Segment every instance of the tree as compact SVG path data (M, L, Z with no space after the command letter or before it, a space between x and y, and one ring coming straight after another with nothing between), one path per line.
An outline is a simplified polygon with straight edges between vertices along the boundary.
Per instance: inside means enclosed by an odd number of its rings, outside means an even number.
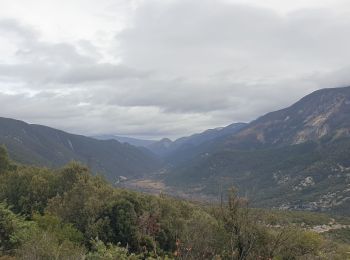
M73 161L68 164L61 170L59 171L57 175L59 176L58 184L59 188L59 194L62 194L67 191L71 190L76 183L80 181L86 181L91 177L89 171L89 169L85 166L78 162Z
M42 216L37 214L32 217L36 224L37 228L30 233L30 237L23 243L19 247L16 251L16 256L20 259L32 260L39 259L59 259L74 260L85 259L85 249L81 244L83 239L83 235L70 224L63 223L58 217L50 215L44 215Z
M17 259L29 260L46 259L54 259L77 260L81 260L85 259L85 248L82 247L68 240L59 241L59 239L52 233L47 231L41 230L32 233L30 239L21 245L16 252Z
M260 239L261 233L258 227L257 220L253 215L248 205L248 201L245 199L239 198L235 189L232 189L229 194L228 202L226 207L222 206L220 212L221 218L223 222L224 227L227 232L229 236L229 247L230 255L231 259L237 259L242 260L249 259L257 245L258 240Z
M6 150L5 146L1 145L0 148L0 174L4 172L9 169L10 165L10 161L8 155L7 148Z
M0 188L0 200L6 200L14 212L29 216L31 216L33 212L38 212L43 213L49 199L56 195L55 182L56 176L48 170L43 168L29 167L19 167L18 169L1 175Z
M224 248L223 242L228 240L225 231L219 226L217 221L214 217L207 213L201 210L195 210L190 220L186 223L186 227L181 233L177 242L177 247L176 254L179 259L215 259L216 256L220 255Z
M93 240L91 241L92 247L92 251L87 254L87 260L112 260L116 259L121 260L133 260L144 259L140 257L142 256L137 256L133 254L129 254L128 250L125 248L121 247L118 245L114 245L110 243L108 244L107 245L100 240Z
M21 217L15 214L9 209L7 207L4 203L0 203L0 257L4 253L10 253L29 237L31 232L36 228L33 222L26 221Z
M130 202L124 199L114 202L108 206L103 212L100 218L107 220L108 225L104 227L103 233L99 236L106 242L109 242L115 244L119 243L123 246L130 246L134 250L138 250L139 244L139 234L137 224L137 215L134 208L134 205Z
M58 216L65 223L70 223L81 232L84 234L85 242L88 244L91 239L99 235L99 229L105 224L103 219L97 223L96 222L101 213L110 201L114 193L114 189L108 185L99 177L95 177L84 173L82 175L79 167L75 169L79 172L72 172L68 174L71 176L79 176L76 181L69 190L50 199L45 213Z

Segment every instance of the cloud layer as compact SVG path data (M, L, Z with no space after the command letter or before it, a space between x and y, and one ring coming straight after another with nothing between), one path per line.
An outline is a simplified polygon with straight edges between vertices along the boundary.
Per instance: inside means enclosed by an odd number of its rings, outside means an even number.
M267 112L287 106L306 94L319 88L350 85L350 53L347 48L350 44L350 5L337 1L319 6L312 3L306 8L285 12L270 7L263 7L254 3L244 4L239 1L210 0L124 1L103 0L100 4L98 14L92 14L95 22L89 34L83 20L75 23L71 32L66 28L67 35L73 35L74 28L82 28L84 33L76 37L64 37L60 34L55 38L45 30L25 19L0 12L0 53L3 57L0 63L0 101L2 105L1 116L12 117L43 124L82 134L120 134L153 138L181 136L213 127L240 121L249 121ZM93 10L94 1L87 1L88 10ZM122 18L112 23L114 15Z

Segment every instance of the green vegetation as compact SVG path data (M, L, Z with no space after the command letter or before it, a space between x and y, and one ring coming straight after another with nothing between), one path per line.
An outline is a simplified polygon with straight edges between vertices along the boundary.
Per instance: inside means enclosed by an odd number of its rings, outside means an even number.
M9 169L10 162L9 161L7 151L4 146L0 146L0 173L5 171Z
M348 259L350 247L345 240L334 239L330 236L324 236L305 229L294 220L300 217L291 215L282 224L283 213L272 211L268 212L249 209L247 201L238 197L235 191L229 192L228 201L218 205L200 205L181 200L177 200L163 195L155 196L147 195L114 188L99 176L92 176L88 168L73 162L61 169L53 170L29 166L15 165L8 160L5 149L0 158L0 165L5 165L0 172L0 259L87 259L91 260L116 259L270 259Z
M350 228L341 228L343 229L333 230L327 233L327 236L333 240L339 241L339 242L343 243L350 244Z
M318 211L326 211L346 215L350 215L350 189L350 162L349 158L350 146L350 138L342 138L335 140L325 138L317 142L308 142L296 145L279 147L272 147L248 150L227 150L215 152L206 156L200 156L193 160L173 169L165 178L166 184L186 191L199 190L204 194L218 197L218 193L233 185L240 188L241 194L250 198L254 206L263 207L275 207L284 206L295 209ZM312 181L305 183L306 178Z

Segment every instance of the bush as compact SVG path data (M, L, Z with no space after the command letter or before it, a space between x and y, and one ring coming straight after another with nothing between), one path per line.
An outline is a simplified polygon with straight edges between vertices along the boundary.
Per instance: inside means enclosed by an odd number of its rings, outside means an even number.
M4 203L0 203L0 255L7 254L12 254L16 248L20 246L24 241L28 240L30 236L36 228L35 224L33 222L25 221L22 217L18 216L11 211Z

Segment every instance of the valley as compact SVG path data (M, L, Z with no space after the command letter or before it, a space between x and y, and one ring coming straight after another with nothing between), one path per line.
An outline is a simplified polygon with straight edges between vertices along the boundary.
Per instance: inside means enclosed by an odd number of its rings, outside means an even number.
M87 0L1 0L0 8L0 260L350 260L350 0L271 0L267 1L255 0Z
M175 197L204 201L218 201L221 195L231 187L237 187L240 195L249 199L254 207L263 207L287 210L300 210L326 212L350 215L350 87L319 90L303 98L288 108L266 114L249 123L235 123L228 126L212 129L173 141L166 139L154 141L123 138L120 143L114 136L99 137L100 140L70 134L43 126L32 125L9 119L0 119L0 142L6 145L12 158L19 162L52 167L59 167L73 160L80 161L90 167L95 174L101 174L114 184L119 177L123 180L116 186L154 194L165 193ZM128 139L139 147L127 143Z
M178 148L168 145L163 147L163 161L166 167L162 174L145 175L143 178L125 183L128 188L155 193L163 192L177 196L192 199L218 201L222 192L233 186L238 188L241 196L247 197L255 207L276 208L286 210L303 210L310 211L331 212L350 215L350 138L349 134L350 124L350 108L349 104L350 96L350 87L322 90L312 93L288 108L267 114L248 124L238 124L237 130L220 134L225 128L218 129L215 137L208 140L204 138L198 143L191 142L191 137L182 138L178 140L189 140L189 144L184 143ZM193 136L205 136L207 132Z
M249 259L274 256L278 259L320 259L347 259L349 250L350 231L350 87L320 90L310 94L290 107L264 115L249 123L236 123L175 140L165 139L154 141L112 136L94 138L71 134L55 129L6 118L0 118L0 217L0 228L6 230L6 236L18 236L18 244L5 236L6 243L0 253L22 259L29 254L37 254L41 250L44 258L52 252L59 255L59 259L68 259L73 252L75 259L188 259L180 257L187 255L191 259L211 259L217 256L229 259L243 254L240 248L250 248ZM19 228L11 228L14 223L21 223ZM52 250L41 249L41 245Z

